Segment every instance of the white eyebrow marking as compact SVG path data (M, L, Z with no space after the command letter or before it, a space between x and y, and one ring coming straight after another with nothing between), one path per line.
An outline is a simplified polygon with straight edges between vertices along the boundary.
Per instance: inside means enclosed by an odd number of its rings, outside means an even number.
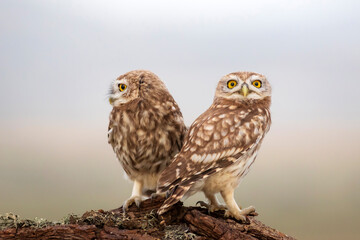
M263 83L264 82L266 78L258 75L256 74L251 76L247 79L245 80L248 81L251 83L256 80L259 80Z
M115 79L115 83L127 83L127 79L126 78L123 78L119 79Z
M239 82L239 80L238 76L232 74L227 76L227 81L231 80L235 80Z

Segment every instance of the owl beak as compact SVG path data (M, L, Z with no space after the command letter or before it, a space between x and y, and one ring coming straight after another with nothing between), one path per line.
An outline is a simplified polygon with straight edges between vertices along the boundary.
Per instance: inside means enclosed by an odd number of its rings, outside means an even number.
M249 89L247 85L245 84L243 84L241 90L240 89L241 96L242 94L245 98L248 94L249 92Z
M115 100L114 98L110 97L109 99L109 103L112 105Z

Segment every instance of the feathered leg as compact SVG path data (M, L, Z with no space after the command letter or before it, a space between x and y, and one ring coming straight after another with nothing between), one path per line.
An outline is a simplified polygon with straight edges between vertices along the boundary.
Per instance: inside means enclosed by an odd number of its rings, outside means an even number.
M199 205L208 208L208 211L211 212L217 211L220 210L226 210L226 206L220 204L217 199L215 194L204 191L204 193L206 197L209 201L209 203L206 203L202 201L199 201L195 204L201 204Z
M123 211L126 212L131 204L135 203L137 207L141 207L140 206L142 199L143 186L143 182L136 180L135 179L132 191L131 197L124 202L123 207Z
M255 208L251 206L247 208L241 210L237 204L234 198L234 189L228 188L220 192L227 206L227 209L225 213L225 217L232 217L238 220L245 222L246 220L246 216L255 211Z

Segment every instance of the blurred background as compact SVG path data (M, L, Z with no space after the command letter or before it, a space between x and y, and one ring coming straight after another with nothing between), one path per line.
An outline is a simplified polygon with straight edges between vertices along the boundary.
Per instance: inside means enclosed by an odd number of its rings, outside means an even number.
M12 211L24 218L44 217L54 221L71 213L80 214L91 209L111 209L119 207L131 192L132 183L125 179L123 171L107 141L108 115L111 109L107 99L107 91L112 80L124 73L136 69L147 69L156 73L166 84L181 108L187 125L210 106L218 79L227 73L242 70L255 71L266 75L273 86L272 127L264 142L259 155L251 171L238 188L236 199L243 206L255 205L261 221L299 239L353 239L359 237L360 169L360 66L360 1L294 1L290 0L214 1L50 1L23 1L1 0L0 6L0 215ZM201 193L186 200L187 205L205 198Z

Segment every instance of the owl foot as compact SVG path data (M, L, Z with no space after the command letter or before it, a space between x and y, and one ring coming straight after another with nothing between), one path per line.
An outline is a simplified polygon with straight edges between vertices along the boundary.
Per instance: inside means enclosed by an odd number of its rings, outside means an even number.
M135 204L139 209L142 199L142 197L140 196L133 196L131 197L124 202L123 207L123 211L126 212L127 212L128 209L134 202Z
M150 198L152 201L159 197L164 198L166 195L166 193L155 193L157 192L153 193L150 195Z
M226 206L222 205L209 204L204 202L205 201L199 201L195 204L198 205L198 204L202 207L203 207L207 208L209 213L221 210L226 210Z
M246 216L247 216L252 213L255 212L255 208L251 206L250 207L243 209L237 212L231 212L228 210L225 211L225 217L232 217L242 222L246 222Z

